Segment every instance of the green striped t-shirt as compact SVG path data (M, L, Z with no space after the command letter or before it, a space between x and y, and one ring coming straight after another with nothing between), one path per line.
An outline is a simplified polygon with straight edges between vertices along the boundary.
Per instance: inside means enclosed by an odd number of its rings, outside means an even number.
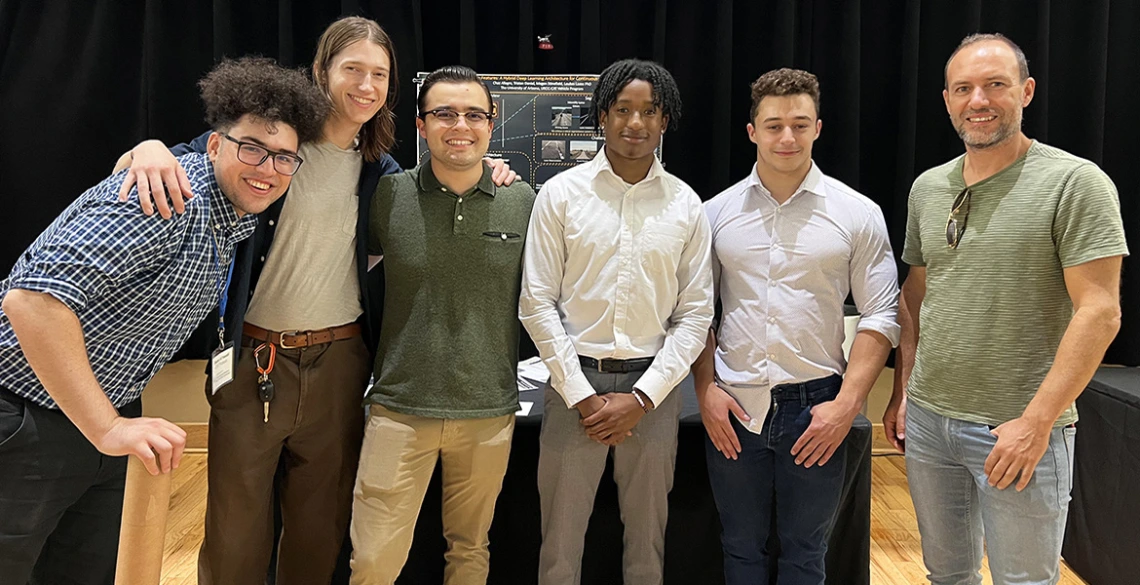
M1073 312L1063 277L1063 269L1101 258L1128 254L1117 191L1109 177L1091 162L1035 141L1024 156L1002 171L970 187L971 199L964 233L956 250L946 244L946 223L954 198L966 187L962 174L963 156L927 171L917 178L910 193L903 260L910 265L926 267L926 292L920 311L920 329L915 365L908 384L908 399L946 417L998 426L1021 415L1045 378ZM1071 405L1057 420L1058 427L1077 421L1076 408Z

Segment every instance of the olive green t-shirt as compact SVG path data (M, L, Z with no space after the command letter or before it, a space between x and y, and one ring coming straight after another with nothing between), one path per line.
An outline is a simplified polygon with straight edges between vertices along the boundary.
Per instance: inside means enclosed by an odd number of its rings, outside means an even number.
M963 156L926 172L917 178L911 190L903 260L910 265L926 266L926 293L920 309L919 338L914 368L908 383L908 400L947 417L995 426L1020 416L1045 378L1074 310L1063 278L1063 269L1101 258L1128 254L1117 191L1110 178L1093 163L1035 141L1024 156L1002 171L970 187L971 197L964 233L956 250L946 244L946 224L954 199L966 187L962 175ZM1078 416L1072 404L1056 421L1057 426L1073 423Z
M375 382L365 401L402 413L433 418L486 418L512 413L518 409L517 365L520 329L518 310L522 269L522 250L536 193L525 182L517 181L508 186L495 187L488 167L476 187L460 195L443 186L432 173L430 159L414 170L382 177L371 205L368 253L384 255L385 293L382 322L374 372Z

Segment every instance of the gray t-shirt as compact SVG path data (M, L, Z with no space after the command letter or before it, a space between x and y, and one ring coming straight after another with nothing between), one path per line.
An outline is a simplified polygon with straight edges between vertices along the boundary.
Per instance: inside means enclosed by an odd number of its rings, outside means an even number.
M278 227L246 316L246 322L274 331L323 329L354 322L363 312L356 266L355 243L358 212L357 189L363 162L360 151L341 149L328 142L303 144L298 151L304 164L294 177L280 216Z
M963 156L925 172L915 182L911 190L903 261L911 265L926 267L926 293L920 310L920 331L915 365L908 384L908 399L943 416L995 426L1021 416L1049 370L1062 337L1072 317L1073 307L1064 282L1063 269L1101 258L1128 254L1117 191L1110 178L1093 163L1035 141L1025 155L1000 172L971 186L971 200L964 233L956 250L946 244L946 223L954 198L966 187L962 175ZM1072 405L1056 422L1057 426L1073 423L1078 415Z

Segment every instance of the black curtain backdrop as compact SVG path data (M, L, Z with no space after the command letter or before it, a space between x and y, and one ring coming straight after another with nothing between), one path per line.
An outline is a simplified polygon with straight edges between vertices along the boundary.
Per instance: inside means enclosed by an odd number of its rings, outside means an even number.
M308 67L320 32L339 15L358 14L378 20L395 40L403 96L397 108L401 144L393 154L404 167L414 164L413 73L459 62L485 73L591 73L618 59L635 56L661 61L676 77L686 106L680 129L665 136L665 165L707 199L745 175L756 158L746 134L750 82L767 70L787 65L812 71L821 79L823 133L813 153L821 168L872 198L883 207L897 256L903 243L908 188L917 174L964 151L951 126L941 99L943 63L961 38L972 32L1002 32L1022 45L1038 83L1036 98L1024 114L1027 135L1099 163L1117 183L1132 250L1140 249L1140 149L1136 145L1140 122L1128 100L1140 93L1134 60L1140 53L1140 3L1124 0L878 0L640 0L485 1L465 0L185 0L0 0L0 205L6 220L0 234L0 271L6 272L19 254L76 195L105 177L122 151L151 136L172 143L192 138L205 129L195 83L220 58L254 53L271 56L288 65ZM1140 260L1126 259L1123 292L1124 326L1105 361L1140 366ZM551 34L554 50L538 50L536 36Z

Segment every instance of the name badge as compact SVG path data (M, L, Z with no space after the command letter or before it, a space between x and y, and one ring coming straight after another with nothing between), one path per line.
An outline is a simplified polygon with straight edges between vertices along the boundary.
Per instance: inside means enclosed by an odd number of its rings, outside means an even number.
M216 394L217 391L233 380L234 372L234 348L232 342L228 342L214 351L211 357L211 380L212 394Z

